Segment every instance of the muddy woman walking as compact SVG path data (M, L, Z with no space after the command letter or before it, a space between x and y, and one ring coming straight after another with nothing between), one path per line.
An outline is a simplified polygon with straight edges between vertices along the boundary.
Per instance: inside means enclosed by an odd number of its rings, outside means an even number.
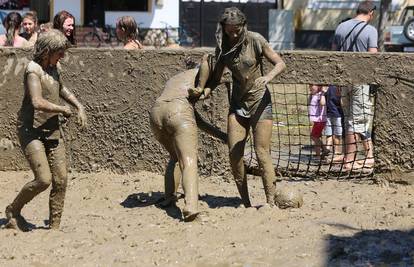
M52 184L49 201L49 225L51 229L59 229L62 214L67 183L67 172L64 143L61 136L59 115L66 117L72 116L72 112L69 106L60 104L61 97L77 109L78 121L82 127L86 127L86 114L83 107L76 98L61 82L59 60L64 57L65 51L70 45L68 40L59 30L51 30L41 34L35 44L33 59L26 67L24 81L24 98L18 116L18 135L21 146L34 174L34 180L26 184L11 204L7 206L5 213L8 221L5 227L29 231L28 225L21 213L22 208L37 195L45 190Z
M270 93L266 86L271 80L285 69L286 65L279 55L271 48L266 40L259 33L248 31L245 15L238 8L232 7L225 9L218 24L216 35L217 40L216 57L217 63L215 71L215 80L219 81L225 67L229 68L232 73L233 85L230 101L230 109L228 119L228 141L230 160L233 176L245 207L251 207L248 191L246 174L244 164L244 149L250 126L253 130L254 146L258 161L261 168L266 200L269 205L274 206L274 197L276 192L275 179L275 173L270 154L270 148L272 132L272 106ZM263 70L263 56L275 66L265 76Z

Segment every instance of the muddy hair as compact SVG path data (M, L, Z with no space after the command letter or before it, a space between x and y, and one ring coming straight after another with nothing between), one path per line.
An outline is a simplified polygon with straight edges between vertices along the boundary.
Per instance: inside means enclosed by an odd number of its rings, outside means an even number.
M71 46L70 42L62 32L56 29L52 29L48 31L41 33L38 38L34 46L33 60L41 65L41 62L52 54L61 50L65 50Z
M226 8L220 18L219 22L217 23L217 27L215 35L217 44L216 54L217 60L223 55L229 54L235 51L240 44L244 42L247 31L247 20L245 14L236 7L230 7ZM240 25L242 28L240 35L241 35L239 41L233 48L228 51L223 51L223 42L225 42L225 37L224 28L225 24Z
M137 40L138 38L138 29L137 24L134 18L130 16L123 16L117 19L116 27L121 29L125 34L122 41L125 41L129 39L132 40Z
M75 19L73 15L68 12L64 10L62 10L56 14L53 20L53 28L56 29L60 30L61 32L65 31L63 29L63 25L66 19L70 18L74 19L73 20L75 26ZM76 27L74 27L72 34L68 37L67 38L70 42L72 45L76 45L75 32Z
M225 9L220 19L220 25L221 23L223 27L225 25L223 24L241 25L245 25L247 22L245 14L235 7L228 7L230 8L225 8Z
M8 46L13 46L14 43L15 31L19 29L21 25L22 21L22 16L17 12L10 12L3 21L3 24L6 29L6 40L5 45Z

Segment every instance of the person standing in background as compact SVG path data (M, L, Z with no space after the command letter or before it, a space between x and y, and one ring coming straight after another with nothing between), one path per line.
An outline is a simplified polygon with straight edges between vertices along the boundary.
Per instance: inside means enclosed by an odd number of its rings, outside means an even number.
M22 25L23 31L24 32L19 35L24 38L28 41L29 45L30 46L34 46L38 36L38 24L37 13L34 11L28 11L23 17Z
M75 19L73 15L68 12L64 10L59 12L55 15L53 22L53 28L58 30L62 32L66 37L68 39L72 46L76 46L76 41L75 37L76 33L75 24Z
M3 24L6 30L6 35L0 35L0 46L13 47L17 48L22 47L27 47L30 45L29 44L26 39L25 39L19 35L20 33L20 29L22 21L22 19L21 15L17 12L10 12L6 17L3 22Z

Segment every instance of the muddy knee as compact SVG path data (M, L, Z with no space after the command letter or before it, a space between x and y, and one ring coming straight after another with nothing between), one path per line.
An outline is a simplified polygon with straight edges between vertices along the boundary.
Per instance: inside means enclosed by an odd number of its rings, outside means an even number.
M50 173L46 173L48 174L43 174L35 178L34 184L31 186L34 187L36 191L43 191L47 189L50 185L52 180L52 177Z

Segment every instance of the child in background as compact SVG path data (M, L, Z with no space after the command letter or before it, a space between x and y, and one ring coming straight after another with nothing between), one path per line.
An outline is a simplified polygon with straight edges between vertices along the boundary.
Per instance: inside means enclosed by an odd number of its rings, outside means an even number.
M37 39L38 35L37 31L38 25L37 13L34 11L28 11L23 17L22 25L23 31L24 32L19 35L24 38L28 41L29 45L30 46L34 46L35 43Z
M311 138L315 145L315 152L316 156L322 159L328 154L328 150L325 147L321 139L323 130L326 124L327 119L326 106L326 99L324 94L327 92L328 88L320 85L309 85L310 92L309 101L309 117L311 122L312 120L313 124L311 134Z
M326 141L326 146L328 150L333 151L335 155L342 155L341 143L343 131L342 121L343 115L341 104L341 93L339 88L333 85L330 85L325 95L326 100L327 114L327 121L325 129Z

